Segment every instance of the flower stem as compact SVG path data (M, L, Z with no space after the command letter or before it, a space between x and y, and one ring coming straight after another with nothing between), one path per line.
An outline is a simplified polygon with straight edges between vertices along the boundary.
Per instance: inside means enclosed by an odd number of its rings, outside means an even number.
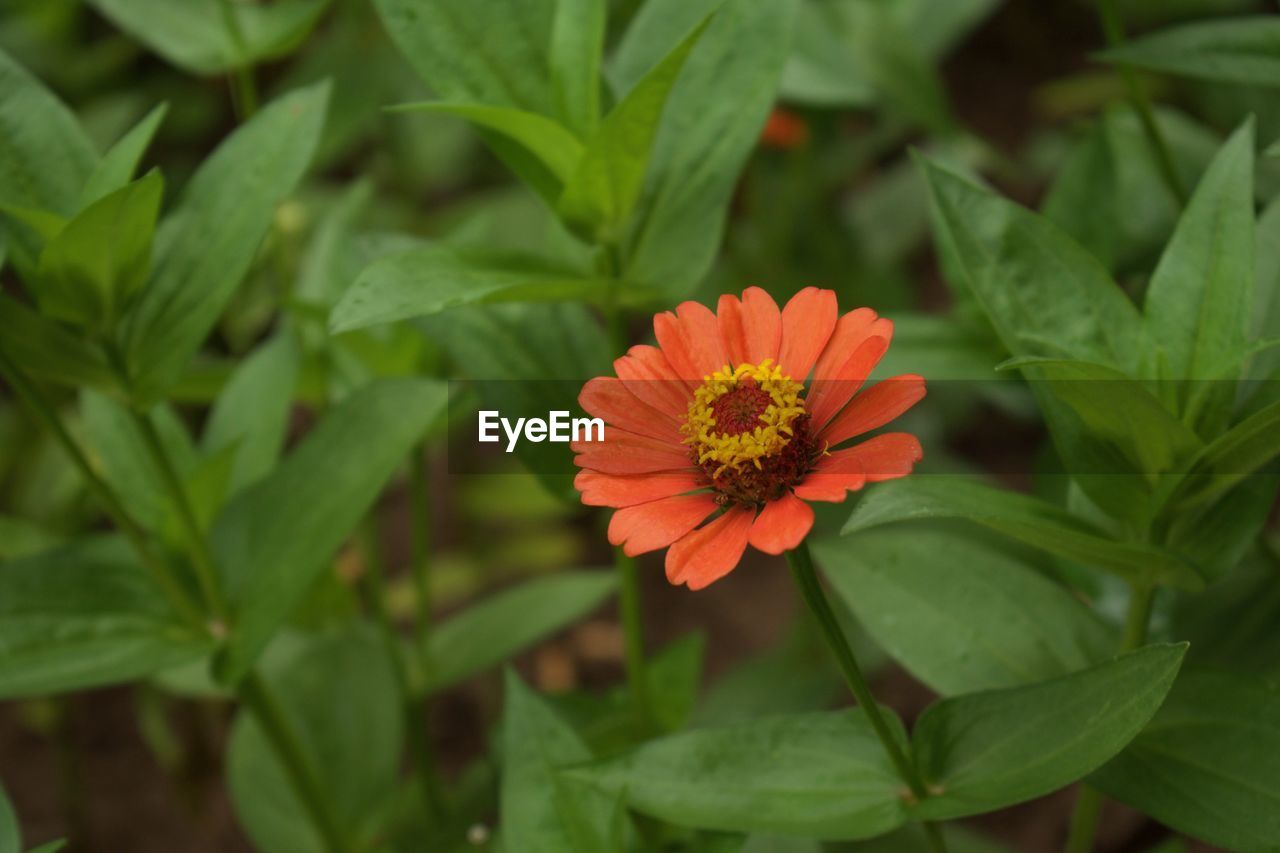
M1086 785L1081 785L1071 821L1070 831L1065 849L1066 853L1088 853L1092 848L1104 798L1101 792ZM1132 589L1123 637L1119 652L1123 654L1135 650L1143 645L1146 640L1155 591L1155 585L1135 585Z
M1185 206L1187 199L1187 191L1178 172L1169 147L1158 127L1147 94L1133 67L1125 63L1119 63L1118 68L1144 133L1156 156L1157 164L1163 179L1180 206ZM1097 8L1103 31L1109 46L1116 47L1123 45L1126 39L1123 22L1115 0L1097 0Z
M325 792L316 769L311 763L286 714L271 689L256 672L251 672L239 685L239 694L262 728L290 777L298 794L331 853L343 853L357 848L348 842Z
M620 547L615 550L615 567L618 575L619 589L619 610L624 633L626 670L629 689L638 714L646 725L653 721L652 707L644 648L642 611L639 578L634 558L627 556Z
M819 624L836 658L847 684L870 723L888 755L917 802L922 801L928 796L928 791L919 772L892 731L875 698L817 577L807 545L802 542L796 549L786 552L786 557L797 585L811 612ZM946 845L936 825L925 821L924 827L932 848L939 853L945 853Z
M0 373L15 392L51 431L70 458L91 492L98 500L113 523L131 543L142 564L176 612L188 621L203 628L204 620L199 609L173 574L171 567L157 555L140 524L134 519L112 487L98 474L56 410L1 347L0 349Z

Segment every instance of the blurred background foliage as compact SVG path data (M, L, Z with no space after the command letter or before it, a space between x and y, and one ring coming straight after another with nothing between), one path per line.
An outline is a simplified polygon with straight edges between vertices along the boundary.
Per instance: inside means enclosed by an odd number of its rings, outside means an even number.
M733 116L748 96L774 112L750 119L741 167L727 176L723 235L717 211L653 264L629 308L629 338L645 338L649 311L759 283L780 299L809 284L835 289L844 307L868 304L895 320L897 333L883 373L917 372L938 384L929 419L912 415L905 426L923 439L927 471L1000 471L1015 485L1054 495L1061 479L1025 473L1054 467L1030 394L1016 383L991 382L992 367L1007 357L968 293L952 290L930 239L930 200L912 150L986 181L1039 210L1092 251L1131 293L1140 294L1181 210L1114 67L1090 58L1105 45L1090 2L1071 0L798 0L789 33L770 34L759 47L782 52L778 78L726 82L726 99L671 113L655 157L679 158L697 139L699 109ZM168 106L144 162L161 167L168 187L179 187L245 113L307 83L330 80L328 115L308 179L282 206L212 339L170 392L181 416L192 420L218 397L236 368L284 323L300 341L292 433L373 377L417 375L580 379L608 369L607 335L583 304L486 306L329 335L329 314L364 268L393 251L428 244L451 250L528 253L567 267L590 268L593 254L458 116L384 109L436 96L389 37L373 4L359 0L279 0L269 3L210 0L6 0L0 16L0 46L72 107L98 151L106 150L162 103ZM69 834L84 850L237 849L244 844L212 774L228 722L217 702L174 698L206 691L197 674L177 672L131 691L10 705L0 717L0 766L34 840ZM699 688L703 645L711 685L692 714L710 719L821 706L838 684L813 636L776 613L777 583L758 575L692 604L662 586L655 570L650 586L655 647L700 626L704 633L666 647L674 710ZM435 602L441 612L515 580L608 560L586 512L508 462L491 477L452 477L439 449L431 455ZM1274 88L1206 73L1159 73L1156 62L1141 74L1181 187L1192 188L1230 131L1253 114L1261 149L1255 185L1261 218L1259 279L1279 280L1280 100ZM0 409L0 557L13 560L96 527L97 515L75 471L48 434L7 401ZM352 589L373 559L391 567L391 614L410 615L416 596L407 575L408 487L397 483L380 502L381 525L311 592L298 626L343 629L345 615L363 606ZM478 823L492 808L492 765L482 758L498 714L498 682L492 678L445 691L433 718L444 763ZM521 658L536 685L557 691L616 682L622 643L611 620L598 615ZM364 638L313 649L288 677L306 680L320 667L368 712L356 724L383 740L362 745L393 764L403 733L375 702L393 675L367 669ZM636 24L661 30L673 8L687 22L709 3L609 2L605 79L632 82L654 57L626 36ZM1183 21L1276 12L1275 4L1242 0L1124 0L1117 5L1125 26L1139 35ZM1017 849L1046 849L1064 803L1050 800L982 825ZM1226 612L1248 599L1259 619L1278 612L1274 594L1258 603L1274 558L1261 555L1213 595ZM626 718L601 711L612 699L569 692L559 705L597 744L625 736ZM272 825L271 807L247 798L234 805L253 836L288 850L290 827ZM349 807L409 811L411 796L355 781ZM235 782L256 769L235 763L261 733L237 724L229 772L234 790L269 792L269 781ZM1275 651L1216 639L1204 654L1234 661L1247 654L1275 676ZM905 676L889 673L888 685L908 707L922 708L927 694ZM1117 822L1111 849L1142 849L1137 817ZM848 850L910 850L922 842L903 834ZM1188 633L1212 634L1216 619L1199 609L1185 617ZM992 543L1053 575L1070 567ZM1105 586L1093 590L1103 612L1122 607L1121 593ZM1259 303L1255 315L1276 337L1280 306ZM938 380L985 379L977 396ZM74 426L93 440L92 406ZM848 514L840 508L820 520L830 530Z

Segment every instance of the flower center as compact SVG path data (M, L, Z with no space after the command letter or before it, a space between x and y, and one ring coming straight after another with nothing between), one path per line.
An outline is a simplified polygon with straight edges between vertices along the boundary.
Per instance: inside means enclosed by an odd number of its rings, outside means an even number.
M741 364L732 369L727 365L704 380L703 386L696 390L682 430L694 460L707 473L724 503L759 504L778 498L810 468L816 446L810 434L802 398L803 385L782 374L781 369L768 359L758 364Z

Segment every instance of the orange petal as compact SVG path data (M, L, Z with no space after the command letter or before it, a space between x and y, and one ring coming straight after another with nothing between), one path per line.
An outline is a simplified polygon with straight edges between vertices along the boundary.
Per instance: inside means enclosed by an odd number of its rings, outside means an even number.
M926 391L924 379L917 375L907 374L883 380L855 397L827 426L819 435L830 447L834 447L849 439L882 426L897 418L925 396Z
M739 562L746 548L755 512L742 507L735 507L704 526L687 534L670 547L665 558L667 579L673 584L687 584L691 590L701 589L730 572Z
M616 426L635 433L676 444L680 443L683 437L679 431L679 422L673 417L656 409L637 398L622 380L612 377L595 377L584 385L578 397L579 403L588 414L603 419L607 425Z
M654 316L655 335L659 345L676 373L694 387L700 385L704 378L728 363L721 346L716 316L710 309L696 302L685 302L678 306L674 315L668 311Z
M765 359L777 361L782 334L781 315L776 303L768 293L759 287L751 287L744 290L741 301L731 294L722 295L719 300L717 314L721 341L731 366L745 363L758 364Z
M875 335L865 339L841 369L830 377L819 380L816 376L805 402L813 430L821 431L857 392L889 347L889 340Z
M686 417L692 399L688 387L675 372L661 350L650 345L633 346L627 354L614 362L615 372L634 396L650 406L680 421Z
M582 502L589 506L627 507L689 492L707 485L706 478L699 472L685 471L658 472L647 474L626 476L612 475L589 469L583 469L578 472L574 480L574 486L582 494Z
M608 540L615 546L622 545L625 555L634 556L665 547L684 536L718 508L712 493L701 493L671 497L618 510L611 518L608 530Z
M750 533L750 546L768 554L777 555L797 547L810 531L814 521L814 510L806 503L789 492L780 499L768 503L754 521Z
M593 469L603 473L619 475L642 474L663 471L694 470L688 450L684 446L640 435L615 427L606 426L604 441L600 442L575 441L569 445L576 454L574 461L578 467Z
M866 482L875 482L907 476L923 455L919 440L909 433L886 433L874 437L858 445L823 457L815 468L795 490L798 498L841 503L847 490L859 490Z
M868 308L859 308L840 317L832 334L815 365L813 373L814 381L834 378L867 338L877 335L891 341L892 333L892 324L885 320L880 320L874 311Z
M780 350L778 361L783 373L798 382L804 383L835 329L838 317L838 304L835 292L814 287L806 287L791 298L781 313L782 330Z

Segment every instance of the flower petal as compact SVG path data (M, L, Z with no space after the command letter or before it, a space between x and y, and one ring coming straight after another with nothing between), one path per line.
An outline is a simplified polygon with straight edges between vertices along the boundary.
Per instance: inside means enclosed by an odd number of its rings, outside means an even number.
M806 398L806 407L814 430L820 432L857 392L883 356L889 345L888 338L872 336L865 339L839 371L828 377L820 380L816 377Z
M666 555L665 566L668 580L673 584L687 584L691 590L701 589L730 572L739 562L746 548L755 512L742 507L735 507L702 527L690 532L671 546Z
M743 363L758 364L765 359L778 360L782 332L781 315L775 300L760 287L750 287L744 291L741 300L730 294L724 294L719 299L717 313L721 342L731 365L736 366Z
M573 486L581 493L583 504L590 506L627 507L689 492L707 485L706 477L695 471L670 471L626 476L607 474L591 469L578 470Z
M595 377L584 385L578 397L579 403L588 414L603 419L607 424L678 445L682 439L677 419L641 401L628 388L626 383L614 377Z
M924 455L917 437L907 433L884 433L848 449L835 452L822 458L815 468L795 490L796 495L805 500L842 502L847 491L859 490L866 482L875 482L907 476Z
M665 547L686 535L718 508L713 495L708 493L670 497L617 510L611 518L608 530L608 540L615 546L621 545L628 556L634 556Z
M619 475L641 474L663 471L695 470L688 451L685 446L640 435L616 427L606 426L604 441L581 441L571 442L570 447L576 454L574 461L578 467L592 469L605 473Z
M835 292L814 287L806 287L791 298L781 312L782 332L778 361L783 373L799 383L805 381L831 337L838 320L838 304Z
M728 363L721 346L717 320L713 311L699 303L688 301L678 306L674 315L668 311L654 316L655 335L659 345L675 372L693 387L699 386L704 378Z
M767 554L778 555L799 545L812 528L814 521L814 510L806 503L788 491L782 498L768 503L754 521L751 529L749 541L751 546Z
M687 385L676 373L661 350L650 345L632 346L627 354L614 362L615 372L634 396L650 406L680 421L686 417L692 398Z
M891 422L910 408L926 395L925 380L917 375L909 374L886 379L857 395L826 427L819 435L830 447L834 447L849 439L865 433Z
M860 308L849 312L840 317L832 334L814 367L814 381L834 378L868 337L878 336L891 340L893 328L891 322L878 318L875 312L868 308Z

